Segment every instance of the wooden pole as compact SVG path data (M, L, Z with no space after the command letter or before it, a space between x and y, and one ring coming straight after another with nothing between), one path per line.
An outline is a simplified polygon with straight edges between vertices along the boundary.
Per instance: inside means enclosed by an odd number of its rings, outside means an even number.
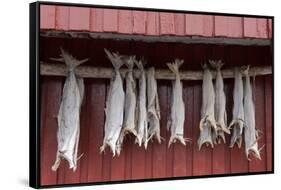
M111 78L115 71L111 68L100 67L86 66L80 66L76 68L75 73L79 76L85 78ZM67 70L66 65L62 64L47 63L41 62L40 67L40 75L57 76L67 76ZM272 74L272 66L256 66L254 67L250 67L249 74L251 76L267 75ZM203 75L203 71L193 71L189 70L180 72L181 80L202 80ZM155 78L162 80L171 80L175 79L175 75L171 71L167 69L156 69L155 72ZM234 78L234 74L233 69L222 69L223 78ZM127 69L120 69L120 73L124 78ZM140 74L138 70L134 70L134 75L137 79ZM214 78L216 72L212 71Z

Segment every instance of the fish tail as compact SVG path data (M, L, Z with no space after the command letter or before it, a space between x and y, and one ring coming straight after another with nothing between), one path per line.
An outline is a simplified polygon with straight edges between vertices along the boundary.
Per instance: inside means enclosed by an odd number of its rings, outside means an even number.
M144 64L143 66L142 61L135 61L135 63L139 70L142 70L140 71L144 70Z
M244 75L248 75L249 73L250 66L249 65L245 65L240 67L240 72L244 74Z
M135 60L135 56L128 56L127 58L126 56L125 63L129 70L133 70L134 64L136 61Z
M176 59L175 62L171 63L167 63L167 65L172 72L177 75L179 75L179 69L182 64L183 64L183 60Z
M210 65L217 70L220 70L224 64L221 60L209 60Z

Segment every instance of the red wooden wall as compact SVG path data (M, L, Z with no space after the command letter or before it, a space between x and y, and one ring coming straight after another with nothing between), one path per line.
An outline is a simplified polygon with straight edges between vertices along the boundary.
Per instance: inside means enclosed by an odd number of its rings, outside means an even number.
M217 37L242 38L271 38L272 34L272 20L264 18L235 17L231 16L220 16L193 14L156 12L150 11L120 10L114 9L89 8L81 7L54 6L52 5L41 5L40 28L44 29L74 31L103 32L127 34L150 35L156 36L163 35L190 36Z
M193 139L193 142L185 147L180 144L174 144L168 149L167 144L170 135L165 128L170 104L171 86L171 81L158 81L158 91L160 96L161 120L161 135L167 140L162 144L150 143L146 151L134 144L134 139L129 137L125 140L123 150L119 157L112 158L112 154L107 150L105 154L99 154L99 148L102 143L105 117L104 113L105 101L109 81L104 79L85 79L85 95L81 113L81 131L79 151L85 155L79 160L76 173L68 169L68 164L64 161L56 173L50 170L55 159L56 151L56 136L57 124L55 116L57 115L65 78L57 77L41 76L40 90L41 94L41 124L40 128L41 134L41 161L41 184L45 185L78 183L135 179L171 177L176 176L195 176L217 174L242 173L261 171L272 171L272 76L257 76L255 80L255 86L254 90L256 114L256 127L264 132L258 146L266 145L261 152L262 161L254 160L250 162L245 159L244 148L240 149L236 147L232 149L228 148L229 136L226 145L220 144L213 149L204 147L199 152L196 144L199 133L198 125L200 119L201 97L201 81L183 81L183 96L186 107L185 124L185 136ZM170 43L150 43L122 41L50 38L40 37L40 60L50 62L49 57L58 57L60 45L72 53L75 57L82 58L91 57L87 65L112 67L110 62L106 58L103 51L104 48L126 54L136 54L139 58L142 54L148 61L148 66L165 67L165 62L170 61L176 57L185 59L182 69L200 69L200 63L208 59L223 59L226 63L225 68L244 64L257 65L272 65L271 47L257 47L213 45L190 45ZM228 79L224 81L227 100L228 123L231 119L233 79Z

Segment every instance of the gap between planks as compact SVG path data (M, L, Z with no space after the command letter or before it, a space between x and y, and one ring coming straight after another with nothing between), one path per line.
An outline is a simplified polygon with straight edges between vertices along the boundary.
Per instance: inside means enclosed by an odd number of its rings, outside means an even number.
M88 78L101 78L108 79L113 77L114 71L112 68L99 67L87 66L78 66L75 72L79 77ZM58 64L50 63L40 62L40 75L57 76L67 76L67 69L66 65L62 64ZM187 71L181 71L180 74L181 80L202 80L203 76L203 71L196 71L189 70ZM256 66L250 68L249 73L250 76L268 75L272 74L272 66ZM170 70L166 69L156 69L155 72L155 78L162 80L174 80L175 76ZM221 69L223 78L234 78L234 74L233 69ZM120 72L123 78L128 70L126 69L120 69ZM140 73L138 70L134 70L134 76L138 79ZM213 78L215 78L216 71L212 71Z

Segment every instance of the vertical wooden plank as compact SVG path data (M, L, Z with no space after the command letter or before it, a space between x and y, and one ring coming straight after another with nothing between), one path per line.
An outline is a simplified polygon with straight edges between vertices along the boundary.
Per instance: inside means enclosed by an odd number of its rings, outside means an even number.
M266 38L268 37L267 28L267 19L261 18L249 18L245 17L244 20L244 37L262 38Z
M167 97L166 104L167 106L165 110L166 112L166 117L165 123L161 125L164 129L165 130L164 133L162 131L163 136L166 140L165 139L166 153L166 176L164 177L173 177L174 169L175 164L174 166L175 160L174 162L175 152L174 154L175 146L176 146L174 143L169 146L171 147L168 147L168 144L171 134L166 128L168 119L170 117L171 105L172 89L171 85L171 81L165 81L166 86L167 90ZM171 50L169 47L169 51Z
M55 25L56 30L68 30L69 28L69 7L63 6L56 6L56 10Z
M188 35L204 36L208 37L212 37L214 28L213 27L214 18L213 16L192 14L185 14L185 34Z
M103 9L99 8L91 8L90 17L90 31L97 32L103 32Z
M146 34L149 35L157 35L155 36L159 35L160 31L160 27L159 14L158 12L147 12L147 17L146 30Z
M41 82L46 84L43 85L42 93L46 98L44 102L46 111L45 113L45 117L41 119L41 130L44 134L43 133L44 139L44 143L42 147L44 153L41 159L41 185L53 185L57 183L57 176L58 172L51 171L52 164L53 165L56 158L57 144L57 122L56 118L59 108L61 93L62 83L61 78L54 78L50 79L46 78Z
M174 15L173 13L172 13L160 13L160 34L163 35L174 35L175 33Z
M199 131L199 123L201 118L201 114L202 90L202 81L195 81L194 84L194 92L193 123L193 141L195 141L195 143L193 143L193 176L208 175L212 173L212 148L210 147L202 146L201 150L199 152L197 141L199 137L200 132ZM207 55L208 49L206 46L202 45L198 45L194 47L194 49L193 54L194 58L193 60L195 64L198 64L204 62L202 61L208 59Z
M112 157L112 153L109 147L108 146L104 153L101 154L103 154L102 157L102 181L110 181L111 179L111 167ZM109 96L108 95L109 88L110 82L108 81L106 81L106 93L105 97ZM104 128L104 123L102 124L103 128ZM103 133L103 139L104 137L104 131ZM100 147L102 144L99 146ZM105 100L106 102L106 99Z
M242 17L238 17L222 16L215 16L215 36L219 36L235 38L241 38L243 34L243 21Z
M192 140L193 134L193 97L193 84L191 84L191 82L186 81L182 84L184 84L184 92L183 90L184 95L184 99L186 107L185 118L185 124L184 129L185 137L192 139L191 144L187 144L185 152L186 154L186 176L192 176L193 164L193 144L196 144L196 139L193 139Z
M152 172L153 178L158 178L165 177L167 176L166 171L166 161L168 156L169 156L166 152L167 146L167 142L168 140L166 136L167 132L166 127L168 103L167 102L168 99L167 94L167 82L165 81L157 81L158 88L158 92L160 108L160 133L161 137L165 138L165 142L164 140L160 145L156 139L153 139L152 145L153 147L153 160L152 167L153 165ZM154 52L160 48L162 48L163 55L167 55L168 50L168 46L160 43L155 43L157 44L153 44L153 50ZM157 64L161 62L164 62L165 58L165 56L155 56L155 54L151 62L153 63L157 62Z
M101 80L94 79L89 81L88 85L88 92L89 112L87 113L88 119L87 117L88 122L89 132L89 141L88 150L89 154L88 161L88 182L94 182L103 181L102 170L103 172L103 156L100 152L99 149L103 142L104 120L105 117L104 112L106 93L105 81ZM110 154L108 151L105 153Z
M265 115L263 110L265 110L264 101L264 82L263 77L256 77L255 82L255 84L251 83L256 87L253 90L253 95L255 98L255 113L256 125L256 129L261 131L260 138L258 141L258 146L259 148L265 144L266 135L265 130L265 120L264 115ZM251 160L249 163L249 172L267 171L266 170L266 157L265 148L263 148L260 153L262 160L258 160L252 157L251 156Z
M272 36L272 31L273 33L272 28L272 19L268 19L267 22L268 20L268 36L271 40Z
M79 183L84 183L88 182L88 163L90 162L89 157L89 135L90 127L88 118L90 118L91 117L90 112L89 100L90 98L89 93L89 89L88 80L84 80L85 91L81 108L80 117L80 137L79 142L80 146L79 147L78 156L83 155L78 162L80 162L80 178Z
M132 15L132 11L130 10L119 10L118 13L118 32L120 33L131 34L132 32L133 24Z
M55 27L55 19L56 15L55 14L56 10L55 12L55 6L49 5L40 5L40 28L43 29L54 29Z
M90 27L90 8L78 7L70 7L69 10L69 29L71 30L88 31L89 31Z
M183 36L185 33L185 14L179 13L174 13L174 18L175 22L174 20L175 30L175 34L179 36Z
M146 32L146 12L144 11L132 11L133 21L133 33L136 34L145 34Z
M272 121L272 116L273 118L272 111L272 97L273 99L272 92L272 76L266 76L265 79L265 111L266 129L266 143L265 147L266 149L267 171L271 171L273 170L272 165L272 138L273 140L272 134L272 126L273 128Z
M103 9L103 30L106 32L117 32L118 30L118 10L114 9Z
M44 145L45 127L46 129L45 121L46 115L48 111L46 108L47 99L46 92L48 92L48 87L46 84L46 78L42 76L40 78L41 83L40 86L40 123L40 164L42 163L44 159L45 154ZM41 169L40 174L41 178L40 179L40 184L45 183L43 179L45 178L44 175L45 174L43 169L41 165L40 165Z

